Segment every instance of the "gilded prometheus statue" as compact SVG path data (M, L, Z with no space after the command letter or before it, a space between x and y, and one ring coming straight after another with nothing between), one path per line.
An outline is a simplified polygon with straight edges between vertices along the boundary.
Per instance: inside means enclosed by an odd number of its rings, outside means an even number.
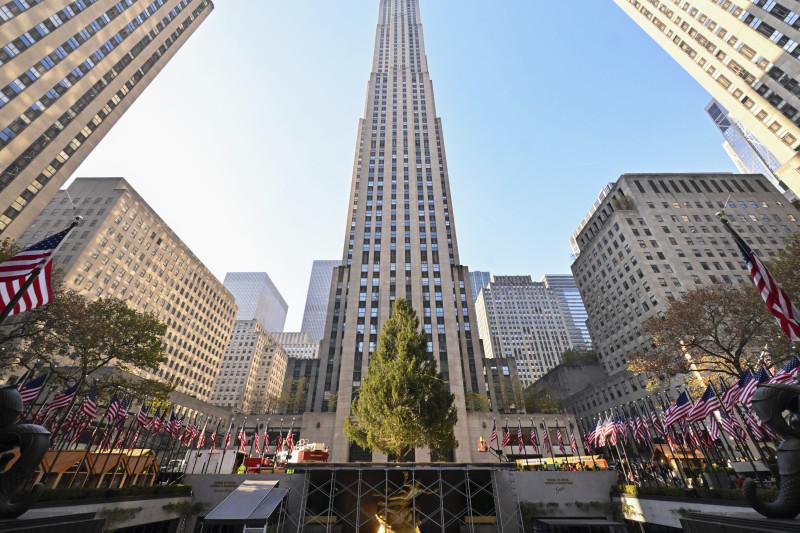
M426 491L420 482L415 480L412 484L408 480L408 472L404 472L404 485L387 496L377 493L373 493L380 498L376 515L381 526L380 533L419 533L420 518L415 515L413 506L415 497L419 495L436 493L438 490Z
M50 433L44 428L38 425L14 423L21 413L23 408L22 398L14 386L0 386L0 518L16 518L29 509L41 496L45 487L39 483L21 502L11 503L11 499L17 489L27 482L41 462L50 445ZM12 450L19 447L19 458L10 468L6 468L14 456Z
M800 512L800 403L800 386L787 384L763 384L758 386L752 398L753 409L767 426L787 440L778 445L779 495L773 502L764 502L756 493L756 483L752 480L746 480L742 488L745 499L757 512L768 518L794 519ZM783 413L786 409L790 413L784 418Z

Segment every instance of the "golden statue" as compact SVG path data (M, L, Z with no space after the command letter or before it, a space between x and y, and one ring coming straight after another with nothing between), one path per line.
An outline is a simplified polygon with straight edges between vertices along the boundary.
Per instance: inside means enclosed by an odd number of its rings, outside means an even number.
M378 511L376 515L381 527L377 533L419 533L420 517L414 517L413 506L414 498L419 495L435 493L439 490L425 491L420 482L415 480L412 484L408 482L408 473L404 471L404 485L384 498L383 494L373 493L382 499L378 502Z

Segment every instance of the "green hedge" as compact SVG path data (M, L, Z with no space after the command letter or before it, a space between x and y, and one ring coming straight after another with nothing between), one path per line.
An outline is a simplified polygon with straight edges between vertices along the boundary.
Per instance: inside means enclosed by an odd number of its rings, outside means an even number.
M633 485L614 485L612 488L612 494L628 494L645 496L650 495L680 497L688 497L694 491L699 498L708 499L733 500L743 500L743 496L741 490L737 489L712 489L704 487L698 487L694 489L685 489L673 487L644 486L640 487ZM757 489L758 494L764 501L771 501L777 498L778 491L773 489Z
M117 498L136 496L169 495L190 495L191 491L191 486L185 485L158 485L148 487L136 486L132 486L119 489L97 488L67 488L49 489L45 491L40 501L62 501L92 499ZM23 495L18 494L19 498Z

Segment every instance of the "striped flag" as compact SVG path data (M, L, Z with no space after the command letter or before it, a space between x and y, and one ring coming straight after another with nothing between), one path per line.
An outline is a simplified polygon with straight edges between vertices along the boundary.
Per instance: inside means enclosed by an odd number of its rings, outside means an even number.
M120 403L116 392L110 403L105 416L109 421L113 421L117 419L116 418L120 410Z
M260 438L257 429L257 427L254 433L254 447L257 454L261 454L260 445Z
M720 439L719 427L716 418L712 415L711 422L709 428L709 439L713 442Z
M579 452L576 440L574 433L574 429L570 426L570 443L572 450L572 455L575 455Z
M547 455L551 454L551 448L550 441L546 424L543 420L542 426L543 438L543 444L545 452Z
M498 437L496 425L496 421L494 421L491 435L490 440L490 445L491 447L492 442L498 442Z
M197 440L197 442L196 446L198 450L201 449L205 442L206 434L205 430L201 431Z
M247 436L243 425L242 428L239 433L238 435L238 439L240 443L239 452L240 450L243 454L245 451Z
M14 307L9 316L33 309L49 303L52 298L52 293L50 279L52 264L52 254L63 239L75 225L50 236L41 241L30 246L18 254L0 264L0 302L5 309L27 280L37 269L41 269L34 281Z
M684 390L678 397L674 403L670 407L664 421L666 426L670 426L676 422L686 417L691 410L693 406L686 392Z
M745 411L744 415L744 419L753 437L757 441L764 440L764 433L758 423L754 418L749 411Z
M557 438L559 449L559 450L562 454L566 455L563 439L562 434L560 430L560 427L557 426Z
M47 379L48 374L45 374L27 383L20 392L23 401L23 405L26 405L34 401L37 397Z
M702 396L689 412L686 419L691 423L699 422L707 417L713 411L721 408L721 404L710 384Z
M146 427L148 423L148 415L150 408L150 406L145 407L144 405L140 406L140 410L137 415L136 421L138 425L142 427Z
M287 448L291 453L294 449L294 445L293 426L293 421L292 423L286 437L285 442Z
M800 371L800 358L793 356L789 363L772 378L767 383L797 384L797 379L798 371Z
M759 372L752 379L747 382L745 386L739 394L738 401L749 408L753 407L750 401L755 392L758 385L770 381L770 376L766 369L762 366Z
M264 432L263 435L264 448L264 452L267 453L269 449L269 439L268 435L269 427L269 422L267 422L265 426Z
M538 442L535 427L535 423L534 425L532 418L531 421L531 427L530 431L531 443L535 454L539 454Z
M76 384L68 388L52 400L45 409L47 413L50 413L68 406L74 397L79 387L80 383L76 383Z
M214 431L210 437L211 446L210 450L213 451L216 449L216 442L218 430L218 426Z
M504 431L503 437L502 448L504 448L510 445L510 432L508 424L508 421L506 421L506 425Z
M87 417L91 419L95 419L97 412L97 407L96 392L95 385L92 385L91 389L81 405L80 412Z
M752 379L754 374L748 369L743 376L739 380L739 381L726 390L725 383L722 384L722 391L721 400L723 405L727 411L731 410L738 400L738 397L746 383Z
M128 412L132 402L132 399L130 399L121 401L120 407L116 415L116 419L119 421L123 421L126 420Z
M794 342L800 341L800 315L788 296L773 278L766 267L736 232L728 224L723 217L722 222L731 233L750 272L751 277L768 309L773 314L784 333Z
M520 420L518 418L518 430L517 435L518 449L519 453L523 453L524 451L524 445L522 429Z
M229 429L225 436L224 441L224 445L223 452L224 454L227 450L230 444L231 436L230 431L230 427Z
M160 408L158 408L157 411L150 421L149 423L150 427L151 435L154 436L159 432L164 425L164 421L166 413L166 409L162 415L160 412Z
M735 439L738 439L743 442L746 441L746 433L737 420L731 417L725 412L721 412L721 425L723 430Z
M656 433L660 438L665 439L667 435L659 419L654 407L651 404L650 408L645 407L649 415L653 428Z

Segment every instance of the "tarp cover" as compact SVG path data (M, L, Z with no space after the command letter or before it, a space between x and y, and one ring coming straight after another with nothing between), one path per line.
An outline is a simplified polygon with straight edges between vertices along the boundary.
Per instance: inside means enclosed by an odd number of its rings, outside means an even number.
M266 521L278 506L289 490L277 488L277 481L263 480L246 480L241 485L204 518L204 523L239 523L249 521Z

